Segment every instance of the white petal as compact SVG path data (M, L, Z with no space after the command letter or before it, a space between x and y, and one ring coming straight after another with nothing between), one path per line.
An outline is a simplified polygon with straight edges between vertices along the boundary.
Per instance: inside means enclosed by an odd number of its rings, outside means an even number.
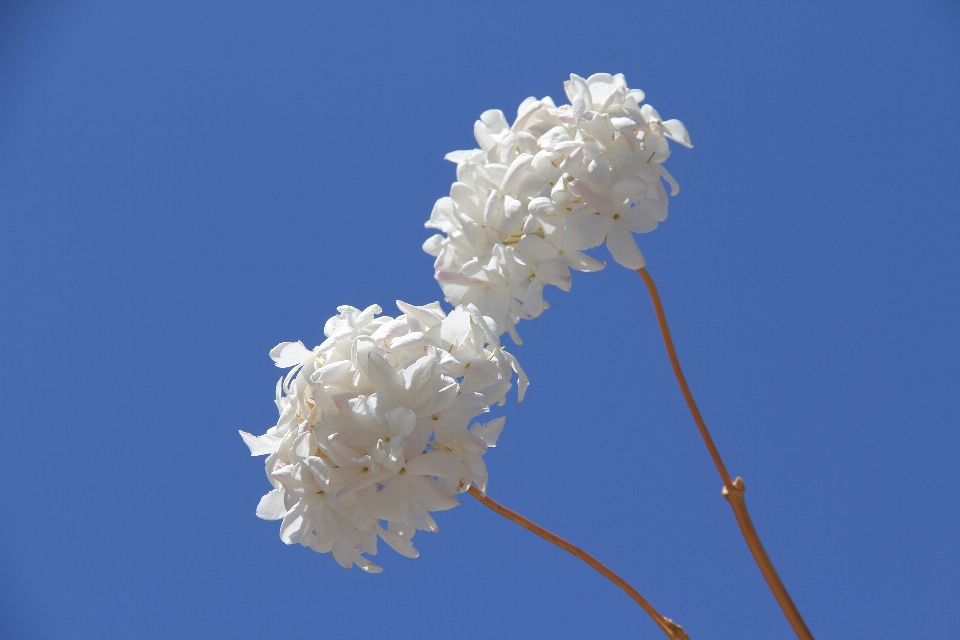
M409 558L417 558L420 554L413 546L412 542L405 537L394 532L386 530L378 526L377 533L389 546L402 555ZM390 524L393 525L392 521Z
M619 210L623 210L623 205L627 202L637 202L643 200L647 191L647 182L637 175L628 175L616 182L612 189L612 195L614 204Z
M325 489L329 484L332 470L329 464L321 458L314 456L306 457L303 463L313 476L315 481L319 487Z
M483 495L486 495L488 479L488 471L481 455L471 454L466 454L464 462L472 477L473 483L477 485Z
M337 362L329 363L314 372L310 377L311 382L318 384L322 382L331 383L340 380L346 382L349 373L353 365L351 361L347 360Z
M399 377L396 372L386 359L378 353L371 351L368 356L368 364L367 373L371 384L377 392L393 395L397 395L400 390L400 382Z
M666 209L659 200L648 199L633 207L624 212L623 217L631 231L638 233L646 233L656 229L658 223L666 217Z
M417 306L398 300L396 302L399 309L404 313L414 317L419 320L424 330L428 330L443 320L445 314L437 301L427 305Z
M524 175L530 167L533 157L529 154L520 154L512 163L504 177L501 187L501 192L505 194L516 194L518 190L520 183Z
M482 113L479 120L494 134L500 133L510 129L505 116L502 111L498 109L491 109Z
M422 476L454 477L458 474L460 462L460 453L437 451L417 456L406 463L407 473Z
M410 492L407 483L400 479L394 479L381 490L372 496L366 505L372 515L378 519L401 522L407 520L409 511Z
M306 529L307 521L306 506L302 500L296 504L284 515L280 530L280 538L287 544L297 544L308 532Z
M503 404L506 394L512 386L510 382L506 380L498 380L485 386L473 390L484 397L484 402L488 405L499 404Z
M446 238L440 234L435 234L425 241L422 246L423 250L428 254L434 257L439 256L440 252L446 241Z
M436 368L436 359L431 353L420 358L415 362L400 373L402 388L409 392L411 396L419 398L424 391L428 389L433 381Z
M584 108L591 112L594 108L591 99L591 94L586 81L581 77L575 74L571 74L569 81L564 82L564 87L568 98L572 105L579 97L584 103Z
M679 185L672 175L661 165L657 163L656 167L659 172L666 181L670 184L671 188L671 196L675 196L679 194L680 189Z
M688 148L693 148L689 134L680 120L672 119L662 123L668 137Z
M405 407L398 407L384 414L390 430L391 436L405 436L411 434L418 423L414 412Z
M546 260L537 265L535 272L537 277L547 283L558 287L564 291L570 291L572 284L571 274L567 265L559 260Z
M626 224L618 224L614 225L607 236L606 244L608 249L615 260L620 264L632 270L641 269L645 264L645 260L636 243L632 234Z
M284 493L282 490L274 489L262 497L256 509L256 515L260 518L266 520L277 520L282 518L286 515L287 511L284 505Z
M334 558L344 569L351 569L355 558L359 556L353 544L348 540L337 537L334 541L332 552Z
M579 180L575 180L569 187L569 191L578 197L591 209L600 213L612 215L617 209L613 204L609 198L598 193Z
M395 338L389 343L389 351L397 351L405 349L413 349L421 346L424 342L425 337L422 332L416 331L418 332L412 332L406 335Z
M291 449L290 456L292 460L299 461L316 454L319 444L312 432L308 431L297 436Z
M299 341L294 343L290 342L280 343L270 351L270 357L275 361L277 368L286 368L300 364L312 353Z
M445 409L456 400L460 392L459 385L455 382L449 384L440 390L431 394L426 404L419 408L423 415L427 415L437 413Z
M525 234L517 244L517 250L524 256L536 263L555 258L557 254L557 248L549 242L535 235Z
M565 127L557 126L551 129L541 136L537 142L540 147L551 150L558 145L564 142L571 142L571 137L570 133Z
M483 425L477 424L473 425L470 430L471 433L478 436L488 447L495 447L498 439L505 425L505 417L501 417L490 421Z
M384 482L397 475L391 471L384 471L377 473L367 471L361 475L361 476L345 485L337 492L336 497L343 498L353 494L376 483Z
M462 343L469 334L471 317L467 311L460 307L449 314L443 321L441 327L441 339L444 344L456 346Z
M459 150L448 153L444 157L445 160L458 164L466 160L480 150Z
M445 233L449 233L455 229L459 228L459 224L453 200L449 197L442 197L436 201L431 214L430 220L425 223L425 228L435 228Z
M429 511L438 511L450 509L460 505L460 501L439 487L436 481L429 478L421 476L414 476L409 479L411 492L410 497L415 503L419 504L425 509Z
M585 272L595 272L604 269L607 263L598 260L578 250L564 251L563 258L571 268Z
M518 402L522 402L524 398L526 390L529 385L529 380L528 378L515 356L504 350L503 353L510 363L511 367L518 377Z
M383 568L375 564L365 557L357 553L354 558L353 561L360 569L367 573L376 574L382 572Z
M554 204L550 198L542 197L538 197L531 200L528 205L528 210L531 215L538 217L548 216L557 214Z
M239 433L251 451L251 456L257 456L273 454L277 451L281 443L282 437L265 434L261 436L255 436L241 430Z
M599 214L587 213L578 213L575 218L573 213L569 216L574 218L572 224L576 226L577 231L583 239L583 246L578 247L580 250L587 249L600 245L613 225L613 220L612 216Z

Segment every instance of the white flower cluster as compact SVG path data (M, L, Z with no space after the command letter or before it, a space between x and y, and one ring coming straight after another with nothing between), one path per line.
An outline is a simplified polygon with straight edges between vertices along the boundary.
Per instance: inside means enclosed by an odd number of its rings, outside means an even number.
M424 242L424 250L435 258L435 276L450 304L474 304L519 344L515 323L539 316L548 305L543 298L543 284L552 284L566 291L571 287L570 269L595 272L606 265L582 252L605 242L613 258L628 269L643 268L645 261L631 233L652 231L667 216L668 198L660 179L666 180L675 196L680 187L661 164L670 156L667 138L691 147L686 127L678 120L662 121L656 110L642 103L644 92L628 88L623 75L596 74L584 79L574 74L564 87L571 104L557 107L551 98L529 98L520 105L516 121L510 126L500 110L484 111L473 130L480 149L452 152L445 157L457 164L457 181L452 185L450 196L439 199L426 226L442 231Z
M521 401L528 381L514 357L500 347L496 325L473 305L461 306L446 316L437 303L420 307L396 302L403 314L395 319L381 315L377 305L361 310L343 305L323 328L327 339L311 351L301 343L282 343L270 352L278 367L293 369L277 383L276 402L281 417L262 437L240 432L253 455L266 455L266 473L274 488L258 503L257 516L269 520L282 519L280 538L288 544L298 543L320 552L329 552L346 569L354 564L371 573L381 569L361 554L376 554L378 537L406 557L418 557L411 540L417 530L439 530L429 512L449 509L461 503L454 497L474 483L485 492L488 474L482 456L498 439L505 417L467 427L470 421L496 403L503 405L514 371L518 376L518 397Z

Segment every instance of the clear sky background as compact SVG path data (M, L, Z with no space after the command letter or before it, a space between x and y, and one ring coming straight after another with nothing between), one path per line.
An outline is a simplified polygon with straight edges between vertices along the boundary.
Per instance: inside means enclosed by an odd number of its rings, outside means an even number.
M237 429L261 433L276 420L270 347L292 339L315 345L336 305L424 303L438 299L423 223L456 176L444 153L473 146L472 124L484 109L502 108L511 120L526 96L564 98L561 84L570 73L622 72L664 116L685 122L696 148L677 149L666 165L683 187L664 225L638 240L660 289L689 380L731 473L744 476L754 523L795 600L817 638L960 638L960 267L960 11L954 3L520 3L491 2L406 5L379 3L3 3L0 16L0 637L21 640L127 638L657 638L660 632L626 596L583 564L465 497L463 506L437 515L441 533L417 535L421 558L412 561L381 545L379 576L344 570L327 557L280 542L277 523L258 520L253 509L268 487L260 458L250 458ZM501 445L488 455L491 496L597 555L699 640L789 638L792 634L753 564L671 373L645 290L637 275L613 264L598 274L575 274L572 293L549 289L550 311L519 327L526 343L513 349L533 381L523 405L509 404Z

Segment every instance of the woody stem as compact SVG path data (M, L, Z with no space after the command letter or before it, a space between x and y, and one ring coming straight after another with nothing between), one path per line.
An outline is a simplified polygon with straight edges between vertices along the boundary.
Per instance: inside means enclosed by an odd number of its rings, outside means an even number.
M671 620L661 615L638 591L619 576L592 556L576 546L534 523L528 519L501 505L492 499L482 494L475 486L470 486L469 493L480 502L498 514L516 523L551 543L567 551L582 560L600 573L629 595L653 620L663 631L670 640L690 640L682 628Z
M741 478L731 479L696 404L681 368L669 330L660 298L654 282L644 267L636 270L644 281L650 294L664 342L675 376L694 420L711 457L724 484L722 494L731 506L742 534L753 557L775 598L796 635L801 640L813 640L813 637L777 573L759 538L748 513L744 498L745 486Z

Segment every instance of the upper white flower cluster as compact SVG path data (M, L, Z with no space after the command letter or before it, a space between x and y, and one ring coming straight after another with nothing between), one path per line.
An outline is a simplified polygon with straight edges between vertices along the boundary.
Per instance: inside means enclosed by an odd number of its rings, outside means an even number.
M346 569L354 564L371 573L382 570L361 554L376 554L378 537L404 556L418 557L411 540L417 530L439 530L429 512L448 509L461 504L454 496L475 484L485 492L488 474L482 456L498 439L505 417L467 427L470 421L496 403L503 405L514 371L518 376L518 397L521 401L528 381L515 358L500 346L496 324L471 305L461 306L446 316L437 303L419 307L398 301L400 317L379 316L381 307L374 305L362 310L343 305L324 327L325 341L311 351L300 342L279 344L270 354L278 367L293 369L277 383L276 402L281 417L262 437L240 432L253 455L266 455L266 473L274 488L258 503L257 516L269 520L283 519L279 535L286 544L299 543L320 552L329 552Z
M450 304L474 304L519 344L515 324L521 319L537 318L548 305L543 299L543 284L552 284L566 291L571 287L570 269L595 272L606 265L582 252L605 242L614 260L628 268L639 269L646 263L631 233L652 231L667 216L668 198L660 179L666 180L675 196L680 187L661 164L670 156L667 138L691 147L686 127L678 120L662 121L656 110L642 103L644 92L628 88L623 75L595 74L586 79L574 75L563 85L571 104L557 107L551 98L529 98L520 105L516 121L510 126L500 110L484 111L473 130L480 149L451 152L445 158L457 164L457 181L452 185L450 196L439 199L426 226L441 231L424 242L424 250L435 257L435 276Z

